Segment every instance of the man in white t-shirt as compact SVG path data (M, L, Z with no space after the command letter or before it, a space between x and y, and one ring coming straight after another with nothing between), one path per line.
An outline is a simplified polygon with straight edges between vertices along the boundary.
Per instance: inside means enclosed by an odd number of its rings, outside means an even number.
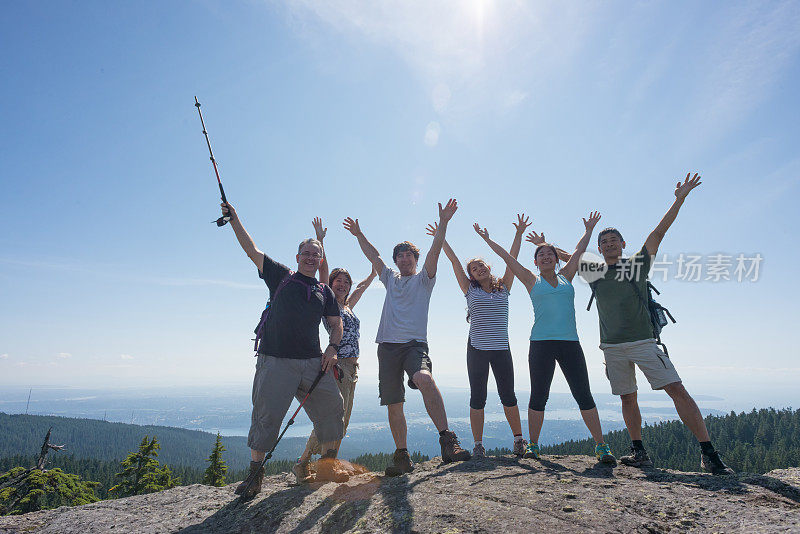
M396 446L392 465L386 469L386 475L395 476L413 471L413 466L407 448L407 428L403 408L405 397L403 374L407 374L409 387L420 390L429 416L438 430L443 462L469 460L469 452L461 448L455 433L449 430L443 399L431 375L431 361L428 355L427 330L429 303L435 281L438 259L444 242L447 225L457 209L456 199L450 199L444 208L439 203L439 226L422 268L418 273L419 248L407 240L393 247L393 260L399 271L387 267L376 249L366 238L361 230L357 219L346 218L343 226L356 237L362 250L374 267L387 291L377 335L379 368L379 392L382 405L387 406L389 423Z

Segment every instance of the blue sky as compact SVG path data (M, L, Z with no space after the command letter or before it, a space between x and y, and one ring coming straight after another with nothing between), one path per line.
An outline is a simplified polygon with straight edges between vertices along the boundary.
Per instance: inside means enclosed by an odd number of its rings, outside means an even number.
M675 181L690 170L703 173L704 184L692 193L660 250L671 255L762 254L757 282L666 281L657 283L678 322L663 334L689 391L746 394L763 403L797 401L798 349L793 334L798 318L794 227L800 188L797 86L800 79L800 6L796 3L558 3L482 1L424 2L334 2L140 2L14 3L6 6L1 26L0 145L5 222L0 237L0 384L47 384L105 387L181 384L248 383L252 378L251 331L268 294L228 227L217 230L218 195L192 98L199 96L227 192L260 249L290 265L298 242L312 233L311 218L321 216L330 230L326 246L332 266L346 266L357 279L369 271L354 239L340 227L344 216L358 217L366 234L387 259L394 244L408 238L428 250L424 226L436 218L436 202L456 196L460 206L447 237L462 259L480 254L503 269L470 227L477 220L502 242L511 242L515 214L524 211L558 246L573 248L582 231L581 217L597 208L604 216L599 226L619 226L634 252L670 205ZM466 385L464 302L444 256L431 306L429 341L437 379L446 386ZM384 291L377 282L355 310L362 320L362 384L376 383L375 334ZM594 389L606 393L595 310L586 313L587 287L578 283L575 309ZM530 303L519 284L512 295L510 331L519 389L527 388L527 339L532 319ZM532 247L526 244L520 257L530 266ZM553 390L567 391L559 377Z

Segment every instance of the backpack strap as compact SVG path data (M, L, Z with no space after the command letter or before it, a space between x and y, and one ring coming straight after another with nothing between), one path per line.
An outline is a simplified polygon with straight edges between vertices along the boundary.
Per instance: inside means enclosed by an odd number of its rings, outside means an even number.
M272 301L293 278L294 272L290 270L283 278L278 285L274 293L272 294L263 311L259 322L254 331L256 336L254 339L254 352L257 352L262 338L263 338L263 330L268 317Z

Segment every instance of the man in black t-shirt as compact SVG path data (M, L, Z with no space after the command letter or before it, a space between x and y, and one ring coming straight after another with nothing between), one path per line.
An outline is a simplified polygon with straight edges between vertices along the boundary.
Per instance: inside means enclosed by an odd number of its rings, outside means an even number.
M251 477L255 479L244 497L251 497L260 491L263 472L261 465L267 451L274 446L283 420L294 396L302 401L320 370L326 372L303 406L311 421L325 453L317 466L317 478L340 482L347 481L347 474L335 466L336 444L343 436L343 401L332 372L337 360L338 345L342 337L342 322L333 292L327 285L319 283L315 277L323 256L322 244L315 239L307 239L300 243L297 255L297 272L292 273L289 268L275 261L259 250L242 225L234 208L228 203L222 203L223 215L230 216L230 222L239 243L258 269L260 278L264 280L270 291L271 303L259 347L252 395L253 409L247 445L251 448ZM328 347L322 352L319 340L319 327L322 317L326 317L331 331ZM246 489L244 481L236 490L240 494Z

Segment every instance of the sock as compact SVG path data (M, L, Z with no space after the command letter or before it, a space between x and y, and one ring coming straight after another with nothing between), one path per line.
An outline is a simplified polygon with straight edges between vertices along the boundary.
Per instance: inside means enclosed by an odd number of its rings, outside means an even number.
M644 450L644 446L643 445L642 440L632 440L632 442L634 449L639 450Z
M702 452L705 454L709 454L713 452L715 450L710 440L705 442L699 442Z
M515 434L514 437L514 441L515 443L523 440L523 438L522 434Z
M407 452L407 448L400 448L396 450L399 452Z
M444 436L448 431L448 429L446 429L439 432L440 437L441 436Z
M482 445L482 440L475 440L474 443L475 447L476 446Z

